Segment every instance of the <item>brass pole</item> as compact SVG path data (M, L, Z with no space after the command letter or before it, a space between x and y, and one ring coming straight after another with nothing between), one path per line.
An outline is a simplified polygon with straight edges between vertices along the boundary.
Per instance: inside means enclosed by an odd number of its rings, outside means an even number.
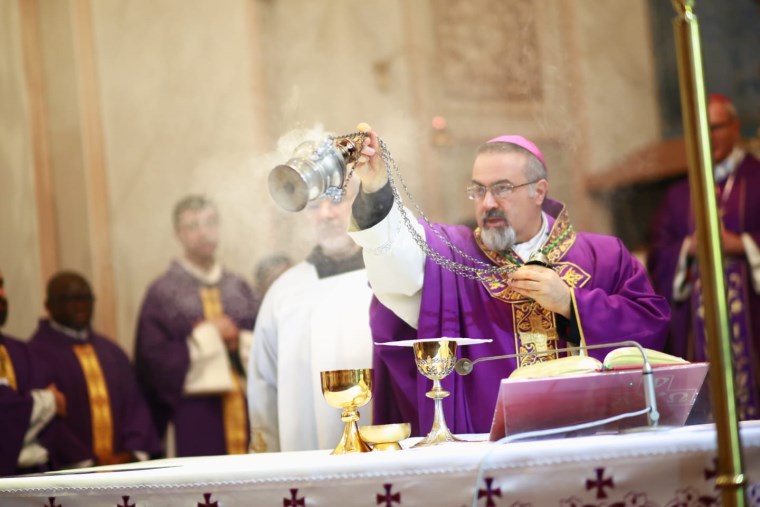
M695 215L697 242L697 257L702 286L705 332L710 360L710 383L713 411L716 422L718 455L716 486L722 495L722 506L744 506L746 499L744 492L746 480L742 472L742 456L735 397L734 379L721 244L709 134L698 22L693 10L694 0L671 0L678 16L673 21L678 63L681 103L683 115L692 205Z

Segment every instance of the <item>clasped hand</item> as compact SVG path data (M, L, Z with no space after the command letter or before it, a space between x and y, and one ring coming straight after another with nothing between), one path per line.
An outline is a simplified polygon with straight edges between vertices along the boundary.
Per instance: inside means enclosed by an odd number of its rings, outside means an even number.
M722 223L720 224L721 244L723 253L727 255L741 256L745 255L744 243L743 243L741 234L730 231L726 229L725 225ZM698 238L696 232L687 238L688 243L687 248L688 254L693 257L696 256L696 252L698 243Z
M570 318L571 302L571 289L559 276L553 269L535 265L525 265L513 272L509 279L510 287L518 293L535 301L544 308L550 311L561 315L566 318Z
M233 352L237 351L239 346L239 338L240 330L233 320L226 314L221 315L210 319L209 320L216 328L220 334L228 351Z

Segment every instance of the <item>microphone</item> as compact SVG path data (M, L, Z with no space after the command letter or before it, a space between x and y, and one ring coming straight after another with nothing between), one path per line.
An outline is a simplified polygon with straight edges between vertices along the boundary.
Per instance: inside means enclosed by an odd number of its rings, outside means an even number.
M495 356L486 356L472 360L468 358L460 358L456 363L454 368L457 374L464 376L470 374L473 370L475 365L480 362L502 359L517 358L540 355L549 353L573 351L581 351L589 349L611 348L621 346L633 346L638 349L643 359L642 374L645 401L646 405L649 410L647 414L648 423L650 427L656 427L659 420L659 413L657 407L654 384L653 370L646 353L644 349L638 342L630 340L603 344L578 346L540 351L535 351Z

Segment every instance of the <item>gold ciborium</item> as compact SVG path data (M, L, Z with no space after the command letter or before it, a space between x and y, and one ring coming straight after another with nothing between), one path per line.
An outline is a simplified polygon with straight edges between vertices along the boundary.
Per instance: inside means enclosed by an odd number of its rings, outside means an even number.
M359 432L362 439L371 446L373 451L403 450L399 442L409 437L411 432L411 425L408 423L394 423L396 424L372 425L363 426L359 427Z
M342 409L341 418L345 425L341 440L331 454L335 455L356 452L367 452L371 451L370 447L361 439L357 423L359 416L358 408L368 403L371 399L372 377L372 369L355 369L326 371L320 372L322 390L324 397L330 406Z
M423 375L433 381L433 388L425 394L434 400L434 415L432 427L427 436L413 446L416 447L435 445L446 442L462 441L452 435L446 424L442 407L442 399L449 396L449 392L442 389L440 381L453 371L456 361L457 340L441 339L439 340L421 340L413 343L413 347L417 369Z

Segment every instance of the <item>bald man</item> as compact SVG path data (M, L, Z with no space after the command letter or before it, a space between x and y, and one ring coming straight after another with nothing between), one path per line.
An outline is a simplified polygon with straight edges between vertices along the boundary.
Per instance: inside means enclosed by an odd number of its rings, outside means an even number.
M712 94L708 102L708 116L717 201L721 223L721 241L727 289L733 357L736 374L736 389L740 419L760 419L760 200L755 196L760 189L760 160L740 147L741 127L737 112L731 101L723 95ZM696 361L707 360L701 295L695 254L697 242L688 178L684 177L668 189L652 223L652 245L648 258L648 267L656 291L670 300L673 316L667 352Z

